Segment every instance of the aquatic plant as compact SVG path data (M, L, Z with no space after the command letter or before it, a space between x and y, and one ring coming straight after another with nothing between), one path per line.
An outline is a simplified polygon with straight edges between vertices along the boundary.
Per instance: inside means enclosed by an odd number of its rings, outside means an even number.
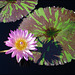
M38 45L36 44L37 41L35 41L36 37L33 37L34 35L31 33L28 34L28 30L25 30L24 31L20 29L20 30L17 29L16 31L14 30L14 31L11 31L11 33L9 33L9 35L10 37L9 36L7 41L5 41L5 45L9 47L13 47L8 50L5 50L0 52L5 52L5 54L9 54L12 53L11 57L13 58L14 57L16 56L16 59L18 63L21 61L22 58L24 57L25 60L28 61L28 58L30 56L31 58L34 58L32 52L31 52L33 50L35 51L35 50L38 50L35 48ZM31 50L31 51L30 50Z
M0 8L2 8L1 12L0 13L0 22L5 22L3 23L10 22L16 22L14 21L19 20L31 12L31 9L32 11L35 7L36 4L37 6L37 0L4 0L0 1Z
M10 34L9 32L9 36L7 41L5 41L5 44L10 47L12 47L12 48L8 50L0 51L1 52L5 52L5 54L13 53L12 54L11 56L12 58L16 56L16 59L19 64L22 58L23 61L25 59L27 62L28 60L28 59L34 62L34 63L38 63L39 65L43 65L43 64L47 66L57 65L61 64L61 65L68 62L71 62L72 59L75 59L75 12L73 10L69 10L65 8L59 7L50 7L35 9L31 14L31 10L33 10L37 4L38 2L38 0L4 0L0 1L0 10L1 8L0 15L0 22L4 22L5 23L10 22L14 22L23 18L24 18L22 22L16 31L14 30L13 32L12 29ZM33 36L34 33L34 38ZM29 31L29 35L28 33ZM37 45L37 49L36 47ZM38 48L38 52L37 50Z
M33 33L36 38L37 36L37 39L35 39L39 42L37 43L38 45L38 52L33 52L34 56L34 59L29 58L31 59L29 60L33 60L36 64L37 63L41 65L46 64L44 65L49 65L53 64L53 65L57 64L55 65L59 64L63 64L67 62L71 62L72 59L75 59L75 12L73 10L69 10L64 8L55 7L55 6L53 7L39 8L39 9L34 11L33 13L29 14L30 15L26 18L24 18L22 23L21 23L19 28L21 29L25 29L29 30L29 32ZM48 46L47 46L43 44L48 44Z

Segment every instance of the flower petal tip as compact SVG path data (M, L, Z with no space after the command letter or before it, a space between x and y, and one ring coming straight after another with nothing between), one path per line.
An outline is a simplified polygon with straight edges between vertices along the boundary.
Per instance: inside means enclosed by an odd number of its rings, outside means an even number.
M21 57L18 58L20 59L16 58L18 64L19 62L20 64L21 58Z

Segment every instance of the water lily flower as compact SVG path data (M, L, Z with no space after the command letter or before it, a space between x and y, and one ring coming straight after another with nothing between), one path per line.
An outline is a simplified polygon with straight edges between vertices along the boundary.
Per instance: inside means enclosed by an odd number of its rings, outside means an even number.
M9 54L12 53L11 57L13 58L14 57L16 56L17 61L19 63L21 60L24 57L25 60L28 61L28 57L34 58L33 55L31 51L34 51L37 50L37 48L35 48L38 45L36 44L37 43L37 41L35 41L36 37L33 37L35 35L31 33L28 34L28 30L23 30L21 29L20 30L18 29L16 31L15 30L13 31L11 30L11 33L9 33L9 35L10 37L9 36L7 41L5 41L5 45L9 47L13 47L6 51L5 51L5 54ZM30 50L32 50L30 51Z

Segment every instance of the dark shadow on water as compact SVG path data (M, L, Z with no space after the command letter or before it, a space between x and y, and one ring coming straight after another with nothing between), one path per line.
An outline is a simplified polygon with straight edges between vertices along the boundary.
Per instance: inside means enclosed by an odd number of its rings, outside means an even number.
M30 67L31 64L29 59L27 62L24 58L20 61L19 66L24 67Z
M51 64L52 62L52 60L59 60L59 56L58 58L57 56L61 55L62 47L59 45L54 45L60 43L58 42L53 42L53 40L52 40L49 42L45 41L47 42L41 42L38 37L38 41L42 44L43 44L43 47L38 47L38 52L41 52L42 54L40 58L39 60L38 58L38 64L42 59L43 57L45 60L50 62Z

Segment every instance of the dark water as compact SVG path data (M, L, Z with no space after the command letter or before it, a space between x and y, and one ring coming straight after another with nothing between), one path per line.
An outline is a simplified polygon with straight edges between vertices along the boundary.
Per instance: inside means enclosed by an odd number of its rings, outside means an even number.
M0 74L52 74L56 73L54 74L58 73L62 74L65 73L66 74L75 73L75 62L73 59L71 63L68 63L63 66L58 65L60 66L49 67L43 66L37 66L39 65L32 63L34 62L29 62L25 64L27 65L24 64L26 66L23 66L23 63L24 63L22 59L22 63L19 64L17 63L15 58L12 59L10 53L9 55L5 55L3 52L1 55L0 53ZM10 49L3 43L6 39L7 41L7 37L10 35L8 35L11 29L12 30L17 29L19 25L19 22L20 24L22 20L18 21L17 21L13 23L9 23L3 24L5 23L0 23L0 50ZM39 4L35 7L37 8L41 7L54 6L54 5L57 6L64 7L68 9L74 10L75 12L75 1L70 0L64 1L66 0L63 1L59 0L61 1L53 0L38 0L39 2Z

